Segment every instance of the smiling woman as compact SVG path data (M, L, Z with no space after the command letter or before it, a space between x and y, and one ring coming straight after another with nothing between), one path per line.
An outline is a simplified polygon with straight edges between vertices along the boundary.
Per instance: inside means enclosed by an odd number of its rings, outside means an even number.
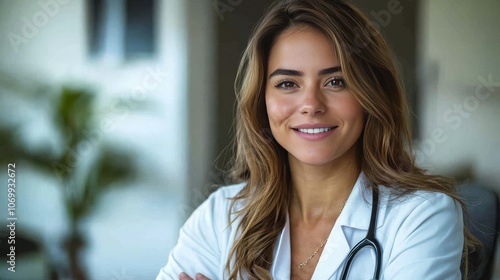
M357 9L343 1L316 1L293 0L276 2L256 27L240 64L236 84L238 103L237 112L236 159L231 174L238 184L222 187L211 195L192 215L181 230L177 246L172 250L167 264L160 272L157 279L304 279L458 279L462 277L461 266L467 272L467 257L475 242L463 223L463 204L450 181L444 177L428 174L416 165L412 155L405 96L389 48L379 33ZM367 245L374 250L359 250Z
M360 104L352 93L346 87L335 51L327 37L315 29L308 27L293 27L282 33L277 39L271 50L266 72L271 73L266 84L265 93L266 108L272 133L277 142L290 154L290 165L300 162L312 165L322 165L330 163L337 163L339 158L344 155L354 157L350 160L355 161L355 143L360 137L363 126L363 111Z

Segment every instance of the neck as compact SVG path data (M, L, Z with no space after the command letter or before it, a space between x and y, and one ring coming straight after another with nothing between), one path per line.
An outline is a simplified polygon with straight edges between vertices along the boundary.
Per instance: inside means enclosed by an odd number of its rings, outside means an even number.
M295 160L290 160L290 167L292 183L292 195L290 209L293 213L295 217L301 219L303 223L312 224L325 219L336 219L340 213L361 171L360 167L355 158L353 151L351 156L348 151L344 156L327 165L319 166L306 165Z

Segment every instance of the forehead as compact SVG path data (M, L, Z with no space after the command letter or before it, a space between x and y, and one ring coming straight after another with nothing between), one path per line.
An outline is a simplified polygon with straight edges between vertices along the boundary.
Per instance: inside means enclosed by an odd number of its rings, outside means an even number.
M271 49L268 62L268 69L285 67L290 69L303 70L307 70L307 68L325 68L339 65L334 45L329 38L317 29L310 27L291 27L280 34L277 38Z

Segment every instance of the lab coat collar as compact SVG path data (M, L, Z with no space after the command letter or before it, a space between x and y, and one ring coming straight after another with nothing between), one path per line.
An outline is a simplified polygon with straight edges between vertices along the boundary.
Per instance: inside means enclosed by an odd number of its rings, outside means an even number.
M367 186L365 174L361 172L347 200L343 210L331 231L327 242L321 255L314 273L312 279L329 279L335 271L339 273L343 266L344 261L352 248L360 240L348 240L346 234L348 231L357 230L363 231L365 236L369 226L371 216L372 194L371 188ZM287 218L286 224L278 239L275 249L274 260L271 268L271 272L275 279L290 279L290 262L291 258L289 218ZM381 193L379 196L379 206L377 220L377 229L383 225L383 219L386 209L384 201L387 197Z
M343 210L336 223L341 225L342 227L346 227L363 230L368 230L370 222L371 216L373 196L372 188L369 185L365 174L361 172L347 200ZM378 186L379 198L377 220L376 228L380 228L383 224L383 218L385 214L388 196L383 194L386 192L386 187Z

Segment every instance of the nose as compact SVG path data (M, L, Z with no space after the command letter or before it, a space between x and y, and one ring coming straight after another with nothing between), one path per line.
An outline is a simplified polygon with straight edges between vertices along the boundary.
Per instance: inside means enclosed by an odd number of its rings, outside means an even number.
M299 110L301 114L314 116L315 115L325 113L326 110L325 97L321 90L316 87L311 87L304 92L304 96L302 104Z

